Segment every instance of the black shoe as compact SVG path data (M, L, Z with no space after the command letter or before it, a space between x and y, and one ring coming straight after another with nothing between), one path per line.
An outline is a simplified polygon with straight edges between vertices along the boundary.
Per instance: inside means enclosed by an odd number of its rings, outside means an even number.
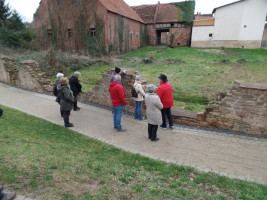
M79 111L80 109L79 108L75 108L74 111Z
M150 140L154 142L155 141L159 141L161 139L158 138L154 138L156 139L152 139Z
M160 124L160 128L165 130L166 129L168 128L166 127L165 127L161 125Z
M16 193L7 193L7 195L6 193L2 199L3 200L14 200L16 196Z
M70 128L75 126L71 123L67 124L65 124L65 127Z

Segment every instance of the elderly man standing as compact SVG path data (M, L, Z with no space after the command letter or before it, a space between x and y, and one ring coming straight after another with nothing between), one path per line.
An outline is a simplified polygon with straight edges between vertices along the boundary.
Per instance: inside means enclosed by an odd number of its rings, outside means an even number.
M126 130L127 129L123 129L121 125L121 121L123 113L126 103L125 94L125 90L121 84L121 76L118 74L114 76L114 82L113 80L110 84L109 91L110 93L113 106L113 111L114 129L115 129L119 132L125 132Z
M72 90L74 98L74 111L79 111L80 109L77 104L78 99L78 95L81 91L82 93L82 87L79 81L79 77L81 77L81 76L80 72L75 72L73 76L71 77L69 81L70 85L70 89Z
M169 122L169 128L173 129L173 120L171 112L171 107L173 107L173 92L172 85L169 83L168 82L167 76L163 74L162 74L158 77L161 85L158 87L157 94L159 97L163 105L162 114L162 120L163 122L161 126L159 126L163 129L167 129L166 116L167 115Z

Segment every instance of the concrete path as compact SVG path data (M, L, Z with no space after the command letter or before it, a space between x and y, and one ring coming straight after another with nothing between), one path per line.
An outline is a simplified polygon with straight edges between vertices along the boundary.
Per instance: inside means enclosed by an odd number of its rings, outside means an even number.
M82 134L102 141L133 153L137 153L148 157L182 165L194 167L202 171L215 173L232 178L236 178L253 181L260 183L267 184L267 140L247 137L240 137L199 130L195 130L183 128L177 128L173 131L169 130L159 130L158 134L160 141L156 143L150 142L147 138L147 126L145 121L143 122L136 121L129 117L124 117L122 123L128 130L126 133L118 133L113 129L112 112L84 104L80 104L81 112L72 112L70 120L75 124L75 130ZM63 122L59 114L59 107L53 97L23 90L8 86L0 83L0 104L8 106L63 126Z

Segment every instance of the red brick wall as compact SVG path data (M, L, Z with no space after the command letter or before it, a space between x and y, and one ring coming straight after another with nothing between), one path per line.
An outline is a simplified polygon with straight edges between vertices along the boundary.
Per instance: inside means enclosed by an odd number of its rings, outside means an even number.
M119 44L119 32L118 21L119 15L108 11L97 0L79 1L76 5L71 1L67 1L61 0L62 4L58 4L58 0L42 0L38 9L35 14L34 22L38 37L40 49L49 49L52 45L51 40L53 36L49 37L47 30L56 30L57 38L56 42L58 49L65 51L82 51L84 48L84 41L81 37L79 29L79 24L81 20L81 16L84 16L85 22L88 26L82 29L88 29L90 35L90 28L95 28L95 12L97 17L103 20L105 24L105 34L104 43L107 51L111 44L112 44L114 48L118 48ZM140 27L145 25L141 23L127 18L125 18L124 42L129 40L129 45L122 44L130 48L128 50L139 48L141 44L140 40ZM130 41L130 32L134 33ZM139 33L138 39L136 33ZM56 34L53 31L52 34Z
M161 40L162 44L165 44L170 45L170 37L173 33L175 36L174 41L174 45L175 47L180 46L189 46L189 45L191 38L191 26L186 27L188 28L165 28L170 30L169 34L167 36L166 32L162 32L161 36ZM156 25L147 25L146 30L146 34L148 39L149 45L157 45L157 38Z

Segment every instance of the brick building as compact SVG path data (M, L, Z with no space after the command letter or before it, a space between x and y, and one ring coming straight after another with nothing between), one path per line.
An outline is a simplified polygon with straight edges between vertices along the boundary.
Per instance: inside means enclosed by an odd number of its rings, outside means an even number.
M39 7L34 15L34 23L38 37L39 45L41 49L47 49L54 47L63 51L79 52L92 54L121 53L136 49L146 44L153 45L164 44L174 46L189 46L191 37L191 26L194 16L195 1L193 0L170 4L165 4L149 5L133 7L128 6L123 0L41 0Z
M146 24L146 33L149 45L159 45L164 44L174 46L174 47L179 46L189 46L190 44L192 27L191 23L194 19L194 15L195 1L186 1L182 2L167 4L162 4L159 2L155 5L144 5L132 7L140 16L144 20Z
M123 52L138 48L142 45L141 42L144 37L145 24L138 14L122 0L41 0L39 7L34 15L34 24L38 35L39 45L41 49L47 49L53 46L61 50L66 51L78 52L85 51L91 54L94 53Z

